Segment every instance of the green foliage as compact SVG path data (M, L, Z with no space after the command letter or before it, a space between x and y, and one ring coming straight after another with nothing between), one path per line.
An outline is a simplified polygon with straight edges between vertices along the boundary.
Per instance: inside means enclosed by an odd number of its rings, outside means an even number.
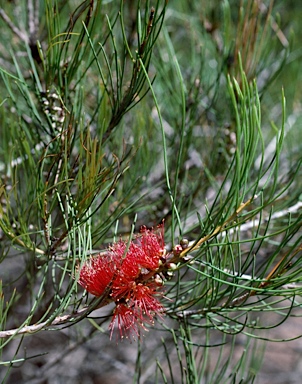
M301 157L296 125L291 126L287 118L286 93L276 79L284 73L294 45L284 32L276 11L283 4L267 5L243 0L240 8L235 1L154 1L58 1L9 2L0 9L1 46L0 155L0 259L1 263L0 318L0 350L4 356L1 363L7 370L0 379L8 380L13 366L37 355L22 355L23 335L70 326L70 336L80 345L95 336L103 340L111 310L101 316L94 315L94 310L106 304L102 298L92 298L77 286L77 267L121 236L130 237L141 225L154 226L164 219L168 251L187 236L190 245L172 257L176 265L174 277L166 283L165 318L148 331L155 339L153 349L144 348L144 339L138 340L133 382L184 383L253 383L261 364L258 339L267 340L266 331L300 313L302 287L301 276ZM263 321L261 314L278 314L277 322ZM86 333L73 335L71 329L85 327ZM290 95L289 105L294 106L297 91ZM14 354L8 347L18 339ZM300 112L297 108L290 112L294 117ZM238 358L238 342L243 352Z

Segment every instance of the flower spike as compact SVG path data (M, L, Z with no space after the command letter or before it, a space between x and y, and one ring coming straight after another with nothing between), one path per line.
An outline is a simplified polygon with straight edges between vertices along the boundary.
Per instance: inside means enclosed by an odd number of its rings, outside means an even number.
M88 260L79 270L79 278L78 283L90 293L98 297L104 295L108 295L107 299L115 302L116 306L113 313L113 317L109 327L112 335L116 325L121 338L131 336L139 336L139 328L146 330L146 324L154 324L154 316L163 314L164 308L158 299L164 295L160 290L162 284L159 284L158 274L156 272L165 260L166 254L164 242L164 228L162 224L155 230L142 227L139 234L129 243L120 240L112 245L104 254L100 254Z

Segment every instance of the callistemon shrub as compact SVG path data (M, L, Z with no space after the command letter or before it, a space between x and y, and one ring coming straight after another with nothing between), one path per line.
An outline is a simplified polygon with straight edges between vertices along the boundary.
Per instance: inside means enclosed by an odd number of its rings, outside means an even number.
M90 293L98 297L104 295L105 299L115 302L115 307L112 320L109 327L111 331L111 337L116 324L121 338L131 336L139 336L139 328L146 329L145 324L153 324L154 318L157 314L161 316L165 310L159 300L163 295L162 289L163 279L156 273L159 269L166 261L166 251L164 245L164 227L161 225L154 230L150 230L145 227L142 227L139 234L130 242L120 240L112 245L107 251L89 259L79 270L79 284L83 287Z

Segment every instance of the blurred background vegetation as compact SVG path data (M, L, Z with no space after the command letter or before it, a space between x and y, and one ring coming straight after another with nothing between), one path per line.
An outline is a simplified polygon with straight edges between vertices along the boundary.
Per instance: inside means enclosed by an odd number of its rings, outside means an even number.
M297 339L301 334L296 322L301 314L301 152L301 25L302 7L297 1L197 1L171 0L139 1L13 0L0 3L0 68L1 80L0 119L0 228L1 294L0 311L1 381L12 383L297 383L300 369L293 369L294 352L289 363L274 369L278 377L271 375L266 361L274 361L265 340ZM120 237L127 237L143 225L153 227L164 221L168 251L186 237L191 243L185 258L179 259L174 276L166 283L165 316L140 339L131 343L125 340L117 345L109 339L110 306L93 311L97 305L76 283L76 267ZM291 343L282 343L285 356Z

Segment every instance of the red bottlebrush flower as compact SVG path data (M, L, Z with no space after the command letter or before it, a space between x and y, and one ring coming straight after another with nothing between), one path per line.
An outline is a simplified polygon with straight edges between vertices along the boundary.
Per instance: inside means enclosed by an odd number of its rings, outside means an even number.
M111 336L116 323L121 337L133 334L139 335L138 328L146 329L144 324L148 323L151 324L155 315L163 313L163 307L156 296L163 295L157 292L160 285L154 281L155 273L161 264L165 256L164 239L164 229L162 224L157 230L149 230L142 226L141 233L134 240L129 243L121 240L111 246L105 255L99 255L92 258L83 265L79 272L79 284L89 292L96 296L100 296L107 292L108 299L113 300L116 304L112 320L110 324Z
M109 252L108 254L102 255L97 256L90 259L84 264L80 270L79 278L78 283L90 293L96 296L101 296L107 288L110 283L111 283L116 270L116 263L112 255Z
M115 323L117 322L118 331L121 339L125 336L128 337L129 334L134 334L138 336L139 335L137 317L133 309L125 304L121 303L117 303L116 307L114 311L112 320L108 328L111 330L110 338L111 338L115 327Z
M127 243L121 240L113 245L110 250L114 255L117 260L119 269L119 275L125 275L128 279L130 278L135 279L139 274L141 270L141 266L139 262L140 254L141 250L140 248L136 249L138 247L132 241L128 247Z
M133 305L142 323L146 322L148 319L152 324L153 320L153 317L157 314L161 315L163 311L163 307L156 296L157 292L156 290L157 286L153 283L149 283L148 285L138 284L135 288L133 294L132 301L133 299Z
M153 283L145 284L138 283L137 286L134 282L132 288L128 295L129 299L118 301L115 308L113 318L109 327L112 336L116 321L117 322L117 326L121 338L131 336L129 335L139 336L139 326L145 330L146 330L145 324L153 324L155 315L159 315L162 316L163 311L163 307L156 296L159 293L155 291L155 286Z
M164 225L160 225L155 232L149 230L144 227L141 228L141 237L138 238L139 246L141 246L142 252L144 256L143 259L145 260L141 260L142 266L148 269L158 269L161 258L165 256L164 233Z

